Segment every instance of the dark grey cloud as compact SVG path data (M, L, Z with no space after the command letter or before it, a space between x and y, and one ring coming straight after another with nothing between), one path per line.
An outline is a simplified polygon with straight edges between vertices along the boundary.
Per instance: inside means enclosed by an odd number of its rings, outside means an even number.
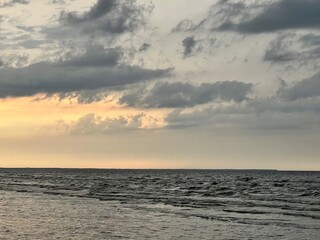
M319 13L320 9L320 2L317 0L307 0L303 1L299 0L282 0L280 1L272 2L270 5L266 6L262 12L250 19L243 18L240 22L236 23L232 21L228 20L221 24L219 30L231 30L240 32L245 33L257 33L270 32L289 29L298 29L313 28L318 29L320 26L320 17Z
M73 93L78 91L99 90L115 87L119 87L163 77L168 76L171 70L167 69L146 69L135 66L130 66L123 64L119 64L119 60L121 55L121 51L117 49L102 49L99 47L91 47L83 55L70 58L56 62L41 62L20 68L15 68L5 67L0 70L0 98L26 96L30 96L38 93L51 94Z
M270 43L268 47L265 52L264 59L264 61L277 62L283 62L295 60L298 60L298 53L297 53L288 49L292 46L292 41L290 41L291 34L286 34L278 37ZM290 39L289 41L286 40Z
M185 58L191 56L194 51L194 50L196 46L197 42L194 38L194 36L190 36L192 37L185 37L187 38L183 39L182 44L184 48L183 55Z
M139 51L141 52L146 51L152 46L148 43L144 43L140 46Z
M84 90L70 92L48 93L46 94L45 98L41 97L36 98L35 101L40 101L44 99L50 99L52 98L57 99L60 101L67 99L71 101L75 100L77 103L82 104L89 104L97 102L101 102L106 101L106 99L110 93L106 88L100 88L102 89Z
M307 34L301 37L299 40L300 41L305 45L308 46L320 46L320 35L312 33L308 34Z
M208 83L202 83L201 85L197 86L187 83L178 82L170 83L166 82L156 83L151 89L141 88L128 91L120 98L119 103L121 104L125 104L132 107L157 108L179 108L190 107L211 102L215 100L241 102L247 99L248 94L252 88L252 84L235 81L222 81L224 82Z
M18 43L17 45L21 46L28 49L32 49L37 48L43 44L47 42L46 41L40 40L29 39Z
M290 131L298 129L313 128L317 129L320 122L320 115L319 98L301 99L294 101L288 101L280 99L276 96L268 98L260 98L250 99L244 103L228 106L224 106L216 108L209 107L201 109L196 109L192 111L185 111L181 109L176 109L169 113L166 118L167 128L172 129L190 128L208 126L219 129L228 128L228 129L233 128L245 130L274 130L279 131L281 130Z
M24 31L21 35L20 33L13 37L10 36L9 38L4 38L5 41L2 41L1 44L2 46L0 47L4 50L5 49L10 49L17 50L17 48L21 48L22 47L28 49L32 49L39 48L43 45L50 43L50 41L48 40L43 40L35 39L33 38L35 34L29 33L24 33Z
M65 4L65 0L49 0L49 3L54 4Z
M79 14L75 12L62 12L60 17L62 21L64 21L68 23L78 23L95 20L111 12L112 8L116 7L116 0L98 0L96 4L92 6L90 10L87 12L83 14Z
M30 33L34 33L36 30L36 28L31 26L18 25L14 27L18 28L17 29Z
M98 0L95 5L92 6L89 11L81 14L76 12L62 12L60 16L60 20L64 27L72 31L80 30L81 33L85 33L90 34L95 33L118 34L126 32L132 32L139 28L144 26L147 20L146 16L151 10L151 9L143 5L138 4L135 0ZM45 30L49 32L51 31L59 31L59 29L53 29L49 30ZM62 32L66 29L60 29Z
M184 112L180 109L176 109L171 112L166 116L165 121L167 124L167 128L172 129L181 129L194 127L210 125L213 124L213 120L214 116L217 116L212 108L206 108L202 110L197 110L190 112L186 113Z
M236 101L232 104L215 106L216 107L195 108L191 111L182 109L176 109L169 113L165 120L169 129L176 129L207 126L216 127L220 129L224 127L231 128L258 130L293 130L310 128L311 129L318 129L320 122L320 72L312 77L299 81L294 84L289 84L281 80L279 89L276 95L269 97L260 97L248 98L243 102Z
M287 100L294 101L298 99L316 97L320 96L320 73L316 74L312 77L295 83L293 86L289 87L287 86L282 89L279 93L281 97Z
M195 23L189 19L185 19L179 22L172 30L172 32L196 32L204 30L205 32L209 31L213 31L220 30L218 31L229 30L235 30L235 25L244 21L255 15L260 10L265 6L265 3L258 4L257 2L251 2L249 3L243 0L237 1L228 1L219 1L211 6L208 10L207 14L202 20L197 23Z
M196 28L196 27L192 20L188 19L185 19L181 21L171 30L172 33L179 32L185 32L190 31Z
M123 55L123 50L119 48L110 48L106 49L101 45L91 45L89 46L88 46L85 53L79 56L74 56L70 59L68 59L64 60L59 63L61 66L78 67L101 67L105 66L112 67L118 65Z
M31 96L38 93L53 93L70 92L84 90L91 90L104 88L108 88L141 82L169 75L167 70L158 70L142 69L138 67L125 67L112 68L106 67L102 68L96 67L83 67L79 68L75 67L66 67L59 65L42 62L18 69L10 68L2 68L0 71L0 97L3 98L8 97Z
M316 60L320 58L320 37L315 34L306 34L301 37L301 35L290 33L281 34L272 41L270 43L265 52L263 60L275 63L287 62L292 61L296 61L301 62L301 64L311 63L315 64Z
M22 47L28 49L33 49L40 48L47 44L51 43L51 39L43 39L43 35L42 37L38 32L39 27L20 25L14 25L16 26L11 26L15 28L14 34L11 32L6 33L8 34L3 33L3 35L7 36L3 42L2 40L2 44L4 47L4 49L10 49L15 50L16 53Z

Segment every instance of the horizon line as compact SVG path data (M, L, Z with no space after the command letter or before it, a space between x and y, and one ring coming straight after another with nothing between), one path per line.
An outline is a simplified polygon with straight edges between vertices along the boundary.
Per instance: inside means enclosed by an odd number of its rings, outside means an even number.
M264 171L285 172L320 172L320 170L316 170L296 169L279 169L265 168L267 169L259 168L93 168L87 167L89 168L81 167L80 168L74 167L0 167L0 169L39 169L56 170L60 169L73 170L195 170L204 171L208 170L213 171Z

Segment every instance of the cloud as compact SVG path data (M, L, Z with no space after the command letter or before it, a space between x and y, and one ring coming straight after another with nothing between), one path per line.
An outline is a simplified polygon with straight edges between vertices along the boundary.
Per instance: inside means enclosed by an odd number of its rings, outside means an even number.
M110 48L106 49L101 45L96 45L91 45L87 46L86 52L83 54L79 56L75 56L70 59L64 60L60 63L59 64L64 66L81 67L86 67L93 66L91 67L107 66L112 67L118 65L123 55L123 50L120 48Z
M183 55L185 58L191 56L194 51L194 50L196 46L197 41L195 40L193 36L191 37L185 37L187 38L183 39L182 44L184 48Z
M17 44L18 45L28 49L33 49L37 48L43 44L47 42L45 41L39 40L29 39L24 41L23 41Z
M320 46L320 35L312 33L308 33L310 34L307 34L301 37L299 40L300 41L304 43L304 45L309 46Z
M269 97L261 97L249 98L245 101L241 102L234 101L232 104L218 104L200 108L196 107L192 109L175 109L166 116L165 120L168 129L175 129L201 127L207 126L220 129L227 128L227 129L234 128L246 130L280 130L317 129L320 123L320 73L319 73L310 78L299 81L293 84L287 84L283 79L276 95Z
M90 10L87 12L81 15L74 12L62 12L61 16L61 20L65 21L68 23L76 23L90 21L97 19L111 12L111 11L116 5L117 0L98 0L96 4L92 6Z
M11 7L16 4L29 4L29 0L12 0L8 1L0 5L0 8Z
M105 49L100 46L93 46L88 48L86 52L82 55L73 57L55 62L40 62L29 65L25 67L18 68L4 67L0 69L0 98L10 97L31 96L39 93L50 94L54 94L71 93L79 91L98 90L116 87L122 87L127 85L164 77L170 75L170 69L146 69L135 66L130 66L119 62L122 53L120 49Z
M185 32L190 31L196 28L196 27L193 22L193 21L189 19L185 19L181 21L171 30L172 33L181 32Z
M104 118L93 113L91 113L81 117L81 118L76 121L69 124L60 121L58 124L58 128L60 129L62 128L66 130L66 132L72 135L79 135L102 134L106 134L110 132L119 131L137 130L143 128L143 119L145 116L145 114L141 113L134 115L124 116L120 116L112 118L108 117Z
M247 94L252 90L252 84L235 81L222 81L224 82L208 83L203 83L198 86L192 85L188 83L178 82L169 83L167 82L156 83L151 89L139 88L125 92L118 102L121 104L125 104L131 107L160 108L176 108L193 107L193 106L207 103L218 100L229 102L232 101L237 102L241 102L247 99Z
M165 118L168 129L174 129L204 127L210 127L220 129L233 129L233 128L245 130L283 130L288 131L300 129L317 129L320 123L320 72L307 79L304 79L293 84L289 84L282 80L276 95L269 97L261 97L247 98L246 101L234 101L230 104L217 104L201 107L195 107L191 109L186 109L178 108L169 113Z
M146 51L152 46L148 43L144 43L140 46L139 51L141 52Z
M65 4L65 0L50 0L49 3L54 4Z
M307 128L317 128L320 122L320 108L318 103L320 98L301 99L293 102L280 99L274 96L269 98L261 98L251 99L241 104L237 103L233 105L214 107L209 107L201 109L196 109L192 111L186 111L179 109L174 110L168 114L165 120L169 129L175 129L201 127L208 127L221 129L225 128L230 129L255 130L293 130Z
M280 96L285 99L290 101L294 101L299 99L315 97L320 96L320 73L318 73L311 77L312 78L305 79L296 83L292 86L290 87L286 87L279 92Z
M300 35L302 34L290 33L284 33L286 34L281 34L277 36L274 40L270 42L265 52L263 60L268 61L274 63L283 63L292 61L296 61L300 63L300 65L305 65L309 63L316 64L317 62L316 60L320 58L320 38L318 35L311 33Z
M45 30L49 33L54 34L58 32L68 32L67 29L71 31L76 31L80 30L80 32L90 34L94 33L117 34L121 34L127 32L132 32L142 27L147 23L146 14L152 10L144 5L140 5L134 0L99 0L87 12L80 14L76 12L67 12L63 11L60 16L60 21L65 29L58 28L56 29L51 29Z
M299 56L299 54L290 49L293 43L292 39L293 35L291 34L283 34L285 35L281 35L274 40L270 42L269 46L268 47L265 52L264 58L263 60L277 63L278 62L283 62L295 60L298 60Z
M106 88L102 88L100 89L87 90L83 90L68 92L62 92L49 94L49 93L46 94L46 98L55 98L57 97L59 101L66 100L64 99L72 100L76 100L77 103L82 104L89 104L97 102L106 101L108 101L106 99L110 93ZM38 98L34 99L39 101L40 100L44 98L42 98Z
M261 33L277 31L289 29L308 29L312 28L316 29L320 28L320 17L319 13L320 9L320 2L317 0L307 0L303 1L299 0L283 0L279 1L273 2L269 5L265 6L263 11L250 19L243 17L240 22L236 23L232 21L228 20L221 25L219 29L222 30L230 30L237 31L243 33ZM248 10L245 10L244 13L245 14Z

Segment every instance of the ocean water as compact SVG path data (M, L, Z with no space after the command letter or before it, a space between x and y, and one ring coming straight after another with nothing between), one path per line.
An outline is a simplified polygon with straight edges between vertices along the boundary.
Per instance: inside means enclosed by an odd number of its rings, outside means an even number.
M62 169L0 169L0 239L297 239L320 240L320 172L247 171L209 170L96 170Z

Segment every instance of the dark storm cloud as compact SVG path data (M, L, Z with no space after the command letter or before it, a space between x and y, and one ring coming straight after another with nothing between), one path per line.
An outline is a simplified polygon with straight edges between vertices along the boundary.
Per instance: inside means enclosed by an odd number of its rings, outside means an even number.
M60 62L40 62L21 68L11 68L7 67L0 69L0 98L10 97L29 96L39 93L50 94L72 93L76 91L99 90L108 88L124 86L130 84L147 81L152 79L164 77L169 75L170 70L166 69L145 69L135 66L127 66L123 64L118 64L119 58L121 52L116 49L109 49L105 50L93 47L83 55L74 57Z
M203 83L198 86L192 85L188 83L176 82L172 83L164 82L155 84L155 85L152 89L148 90L144 88L128 91L120 98L119 103L134 107L159 108L175 108L194 107L192 106L208 103L216 100L241 102L247 99L247 94L252 90L252 84L234 81L222 81L224 82L208 83Z
M183 55L185 58L191 56L194 51L194 49L196 46L197 41L195 40L193 36L191 37L185 37L187 38L183 39L182 44L184 48Z
M95 5L92 6L89 11L82 14L74 12L62 12L60 18L61 23L72 31L80 30L82 33L86 33L90 34L98 32L100 33L115 34L120 34L126 32L132 32L141 27L145 25L146 21L146 15L151 9L139 4L134 0L98 0ZM59 33L59 29L55 29L54 28L54 32L58 31ZM64 32L62 28L60 31ZM48 32L53 31L52 29Z
M320 26L320 1L316 0L280 0L272 3L268 6L259 14L251 19L247 20L242 20L237 23L227 20L220 26L220 30L232 30L244 33L256 33L271 32L280 30L293 29L314 28L318 29Z

